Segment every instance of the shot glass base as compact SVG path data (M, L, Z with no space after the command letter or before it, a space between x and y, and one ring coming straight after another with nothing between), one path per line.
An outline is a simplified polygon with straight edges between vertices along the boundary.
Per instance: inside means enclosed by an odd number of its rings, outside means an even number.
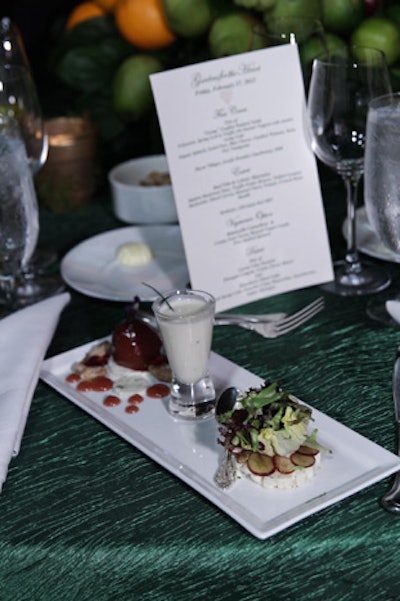
M210 378L206 377L194 384L189 385L183 384L175 380L172 381L171 396L169 406L169 412L175 418L186 420L197 421L204 420L214 416L215 412L216 396L214 386Z

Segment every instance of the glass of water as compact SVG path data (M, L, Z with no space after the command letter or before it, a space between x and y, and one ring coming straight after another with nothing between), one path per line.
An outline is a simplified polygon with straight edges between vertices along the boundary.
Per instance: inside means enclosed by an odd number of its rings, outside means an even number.
M31 172L24 142L19 125L15 119L0 113L0 310L4 313L12 311L15 307L16 285L16 278L20 271L30 258L35 248L39 230L37 201Z
M370 102L367 121L365 159L364 192L364 201L369 223L385 247L400 255L400 92L377 97ZM383 323L390 324L392 320L386 310L386 301L394 298L400 299L400 291L390 288L387 293L379 295L371 300L367 307L368 314L373 318Z

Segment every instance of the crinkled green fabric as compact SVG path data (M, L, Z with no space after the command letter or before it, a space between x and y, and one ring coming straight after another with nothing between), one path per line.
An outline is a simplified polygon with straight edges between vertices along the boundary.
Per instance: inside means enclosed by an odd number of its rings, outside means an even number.
M257 540L221 510L42 382L37 386L19 456L13 459L0 499L0 601L246 601L359 601L400 600L400 519L382 511L377 500L390 486L390 477L307 518L265 541ZM381 327L367 318L365 310L367 299L339 298L326 294L326 310L307 325L282 339L266 340L253 333L232 327L216 327L213 349L262 377L282 380L285 387L315 407L391 451L397 450L391 391L392 362L400 337L399 329ZM72 301L63 314L48 355L52 355L108 334L123 316L124 304L101 301L72 292ZM113 218L107 195L79 211L61 217L42 211L42 243L58 248L61 254L86 237L122 225ZM343 251L340 227L344 209L344 193L341 183L334 180L323 185L334 255ZM279 310L292 311L323 292L318 288L302 290L254 303L247 308L260 311ZM398 266L389 265L395 276L400 274Z

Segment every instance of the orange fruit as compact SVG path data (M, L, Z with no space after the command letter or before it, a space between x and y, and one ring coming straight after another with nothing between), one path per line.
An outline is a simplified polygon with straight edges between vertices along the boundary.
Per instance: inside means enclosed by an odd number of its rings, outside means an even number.
M94 2L89 0L79 4L72 10L67 19L66 25L66 29L69 30L81 23L89 19L96 17L103 16L107 13L98 5Z
M95 3L101 8L108 13L112 13L114 10L118 0L94 0Z
M365 7L364 0L322 0L322 23L327 30L334 33L345 34L350 32L356 28L362 21L365 15Z
M365 19L354 31L351 37L351 42L353 45L370 47L379 49L385 54L387 63L390 66L397 62L400 57L400 29L392 22L388 18L376 16Z
M176 37L174 33L168 25L164 11L162 0L118 0L114 12L115 22L120 33L126 40L139 48L147 50L154 50L168 46L175 41Z

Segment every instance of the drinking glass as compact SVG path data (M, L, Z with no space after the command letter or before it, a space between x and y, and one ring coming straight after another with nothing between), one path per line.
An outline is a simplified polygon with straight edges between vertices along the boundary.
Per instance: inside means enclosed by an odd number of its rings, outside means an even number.
M0 67L0 113L13 117L18 121L26 149L29 164L32 174L36 174L46 160L48 148L47 136L45 132L44 122L36 92L36 88L29 68L23 65L3 64ZM20 282L16 293L21 306L50 296L61 290L63 285L58 277L38 277L25 262L20 275Z
M364 201L369 223L385 247L400 255L400 92L379 97L370 102L367 119L364 186ZM400 289L389 289L388 291L371 299L367 306L367 312L370 317L391 326L393 322L386 310L386 301L391 300L400 300Z
M343 180L347 194L347 248L344 260L335 263L335 280L323 286L324 289L342 296L353 296L370 294L385 289L390 283L390 278L384 269L369 262L361 262L356 243L356 211L359 181L364 171L365 134L368 104L373 98L391 92L389 75L384 55L378 50L370 48L352 47L346 56L341 53L322 56L314 60L308 99L308 112L312 150L320 160L339 174Z
M5 16L0 19L0 65L13 65L26 67L30 72L30 66L21 34L17 26L13 23L9 17ZM22 275L24 279L24 287L20 282L20 294L29 292L32 293L32 282L36 272L39 273L57 261L57 255L54 250L37 247ZM41 159L40 164L32 165L35 175L42 166L46 159L47 151L47 135L42 136L42 144L43 148L38 150L41 154ZM31 76L32 87L35 87ZM35 95L37 90L34 90Z
M215 310L215 299L206 292L194 290L176 290L163 297L156 300L152 307L157 320L165 350L173 376L169 410L172 416L188 420L202 420L213 415L215 407L215 389L208 372L208 366L212 340Z
M24 142L17 121L0 113L0 302L3 312L9 312L15 308L16 278L22 266L26 265L36 245L39 228L38 221L38 209L31 171L29 165Z

